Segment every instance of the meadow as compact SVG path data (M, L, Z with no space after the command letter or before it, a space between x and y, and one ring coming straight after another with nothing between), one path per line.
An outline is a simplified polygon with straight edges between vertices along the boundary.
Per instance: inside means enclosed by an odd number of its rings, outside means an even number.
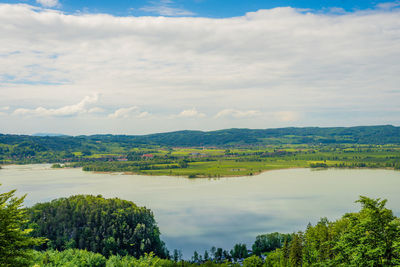
M344 145L288 145L224 149L220 148L156 148L136 149L125 154L115 154L111 155L95 154L88 156L81 156L79 161L64 165L70 167L83 167L83 171L110 172L119 172L149 175L159 175L182 176L191 178L204 177L221 177L255 175L264 171L280 169L295 168L373 168L400 169L400 145L366 145L346 144ZM62 165L54 165L59 168Z

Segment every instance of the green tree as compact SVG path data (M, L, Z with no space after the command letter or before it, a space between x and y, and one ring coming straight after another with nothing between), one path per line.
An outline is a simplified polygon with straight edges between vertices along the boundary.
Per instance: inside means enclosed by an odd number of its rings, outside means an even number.
M280 258L280 265L283 267L284 267L288 266L289 252L289 244L288 239L285 239L284 242L284 244L282 248L281 254L282 254Z
M244 259L243 263L243 267L261 267L263 264L263 262L261 258L255 255L254 255L245 259Z
M238 243L240 244L235 244L233 249L230 252L231 256L235 261L239 259L247 258L248 256L248 251L246 245L247 244L242 244Z
M27 222L27 215L26 210L22 208L22 206L25 196L19 198L14 196L16 190L12 190L12 191L0 194L0 266L25 266L29 265L32 250L30 249L34 246L37 246L46 241L42 238L32 238L29 234L33 229L23 229L23 227Z
M282 260L283 256L282 249L275 249L277 250L267 253L267 256L265 260L264 266L267 267L280 267L287 266L282 264Z
M209 254L207 250L205 250L204 255L204 260L207 261L210 259L209 256Z
M265 234L257 236L255 241L253 245L252 246L253 253L259 256L263 253L269 252L282 247L285 239L289 241L291 240L291 234L283 234L277 232L273 233Z
M41 249L52 249L63 250L67 248L74 248L85 249L94 252L100 253L107 257L113 254L125 255L129 254L138 258L146 253L154 252L155 255L163 258L168 257L169 254L160 238L160 233L152 212L145 208L136 206L133 202L123 200L116 198L110 199L106 199L101 196L81 195L65 198L57 199L50 202L37 204L29 209L30 220L34 226L33 236L46 236L50 241L46 246L42 246Z
M34 253L34 266L49 266L53 267L57 266L68 267L106 267L106 259L103 255L96 253L90 252L85 250L73 249L69 249L60 252L52 250L48 250L44 252L38 252L38 251Z
M357 202L361 203L362 208L360 212L356 213L350 213L345 215L343 219L348 220L348 226L334 247L335 255L336 253L335 261L337 265L350 266L394 266L400 264L400 252L399 248L400 238L400 220L394 216L391 210L385 208L386 200L372 199L362 196Z
M289 255L289 265L292 267L298 267L302 266L302 257L303 259L302 252L303 247L302 244L302 234L300 231L298 234L294 234L293 237L292 241L290 242Z

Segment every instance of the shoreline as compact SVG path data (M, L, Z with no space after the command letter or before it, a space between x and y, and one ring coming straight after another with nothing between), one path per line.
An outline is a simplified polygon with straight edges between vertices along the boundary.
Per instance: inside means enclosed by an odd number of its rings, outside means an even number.
M372 169L381 170L388 170L397 171L396 169L387 167L380 168L362 167L335 167L319 168L303 167L295 166L284 168L269 169L263 170L259 172L254 172L250 175L223 175L217 176L197 175L194 177L190 177L190 175L179 175L157 174L153 174L138 172L111 171L83 171L83 167L69 167L55 168L51 168L51 163L36 163L22 164L18 164L12 163L14 164L6 164L0 165L0 170L2 166L12 166L35 165L49 165L49 169L53 170L64 169L80 169L84 172L90 172L96 174L104 174L127 175L152 176L161 176L182 178L191 179L212 179L227 178L246 177L250 177L259 175L266 172L281 170L296 169L308 169L318 171L326 170L331 169L365 169L374 170Z
M248 177L257 176L263 173L274 171L294 169L308 169L316 171L321 171L331 169L346 169L369 170L386 170L399 171L392 168L387 167L383 168L378 168L356 167L352 168L340 167L316 168L293 166L295 167L281 168L264 170L260 172L255 172L251 175L235 175L213 176L202 176L190 177L186 175L178 175L156 174L140 173L130 172L96 171L86 171L98 174L114 174L127 175L150 176L162 176L182 178L193 179L212 179L227 178Z

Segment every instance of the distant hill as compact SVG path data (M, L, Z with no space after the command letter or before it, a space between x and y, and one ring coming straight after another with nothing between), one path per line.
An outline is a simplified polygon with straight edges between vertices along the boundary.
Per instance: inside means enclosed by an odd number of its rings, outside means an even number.
M82 149L82 147L89 147L100 144L108 144L117 143L121 146L149 145L172 146L190 147L197 146L237 146L277 144L327 144L344 143L367 144L400 144L400 127L396 127L391 125L384 125L380 126L335 127L297 127L266 129L229 129L214 131L189 131L191 130L143 135L110 135L72 136L36 136L0 134L0 143L20 146L25 144L30 146L35 145L37 149L66 150Z
M85 137L93 140L106 141L132 142L136 143L149 144L172 146L216 146L239 145L274 144L285 144L338 143L377 144L400 144L400 128L390 125L382 126L368 126L346 127L328 127L324 128L316 127L307 127L299 128L293 127L287 128L265 129L229 129L214 131L179 131L138 136L116 135L96 135Z

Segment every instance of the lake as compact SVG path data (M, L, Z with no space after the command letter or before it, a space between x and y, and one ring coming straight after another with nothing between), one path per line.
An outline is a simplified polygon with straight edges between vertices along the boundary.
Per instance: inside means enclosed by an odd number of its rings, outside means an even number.
M0 171L1 193L16 188L18 195L28 194L25 202L27 206L61 197L66 197L76 194L101 194L105 197L117 197L135 202L138 206L145 206L153 211L164 241L171 252L176 248L181 250L186 258L192 256L194 249L201 252L214 246L230 250L236 242L246 243L250 247L257 235L276 231L286 233L305 229L309 221L314 224L323 216L331 220L339 218L345 213L359 210L359 205L353 202L361 195L375 198L379 197L388 199L387 207L392 209L396 215L400 216L400 172L387 170L357 169L330 169L326 170L294 169L271 171L255 176L213 179L191 179L179 177L130 175L84 172L80 169L51 169L47 163L38 165L14 165L4 166Z

